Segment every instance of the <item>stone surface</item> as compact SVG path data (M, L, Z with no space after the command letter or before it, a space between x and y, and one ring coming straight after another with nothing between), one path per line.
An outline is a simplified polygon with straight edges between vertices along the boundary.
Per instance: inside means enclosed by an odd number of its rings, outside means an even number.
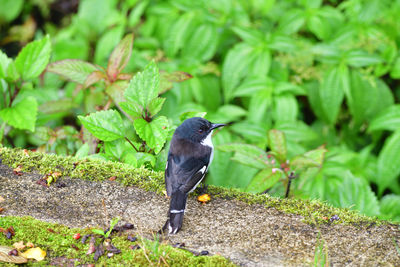
M185 243L186 248L198 251L206 250L213 254L217 253L240 265L251 266L308 266L313 263L318 240L323 240L329 259L329 264L333 266L400 266L400 255L393 242L400 243L400 231L398 225L326 225L314 226L303 223L301 216L286 214L271 208L266 208L261 205L251 205L235 200L213 199L209 204L199 204L192 195L188 201L183 228L177 235L167 237L166 243ZM165 222L168 206L168 199L157 194L133 187L124 187L113 180L101 183L63 177L48 188L36 183L43 175L32 173L25 173L21 176L15 175L10 167L0 164L0 196L5 199L0 205L4 210L1 215L28 215L44 221L60 223L73 227L101 227L106 228L112 218L118 216L124 222L134 223L139 234L150 236L161 228Z

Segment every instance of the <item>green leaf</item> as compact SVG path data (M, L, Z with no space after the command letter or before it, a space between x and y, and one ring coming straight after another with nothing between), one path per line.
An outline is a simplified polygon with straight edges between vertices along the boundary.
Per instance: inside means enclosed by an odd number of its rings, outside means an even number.
M114 159L120 161L122 161L122 158L126 150L133 150L133 149L125 139L121 138L120 138L113 141L105 141L104 144L104 150L107 156L109 156Z
M400 129L400 105L396 104L388 107L383 110L374 117L371 122L368 129L369 132L379 130L384 130L395 131L399 129Z
M20 13L24 5L24 1L22 0L16 0L12 1L8 0L0 0L0 7L1 5L0 14L0 21L3 25L4 21L6 22L10 22L16 18Z
M331 34L331 27L329 22L325 17L320 15L321 14L316 14L307 19L307 26L311 32L315 34L318 38L318 39L323 40L328 39Z
M78 150L75 155L76 158L82 159L88 156L90 151L90 147L89 147L88 143L86 143L82 145Z
M267 91L272 89L272 85L270 80L266 77L254 77L252 76L247 79L237 88L233 94L234 97L247 96L251 96L254 94L264 90Z
M87 129L97 138L103 141L112 141L121 138L125 137L125 132L123 120L118 112L114 110L109 110L105 111L101 111L93 113L85 117L83 116L77 116L81 122L85 127Z
M354 69L351 74L351 85L350 89L351 97L347 99L348 104L352 115L357 125L360 125L363 121L368 120L375 114L377 108L383 101L379 91L383 88L378 88L376 80L373 78L364 76L360 73Z
M116 217L111 220L109 230L105 233L104 237L107 238L108 238L116 224L118 223L119 219L120 218Z
M80 84L84 84L86 80L92 72L98 71L98 68L94 65L90 63L81 60L67 59L65 60L57 61L48 65L47 71L55 73L64 77L69 80Z
M223 105L218 109L216 113L212 114L207 114L206 118L212 121L216 122L216 121L224 123L237 120L241 117L246 115L246 110L238 106L234 105Z
M22 100L16 104L11 107L0 110L0 118L10 125L16 128L21 129L25 129L29 130L33 132L35 129L35 125L37 117L38 108L38 104L35 98L31 97L27 97Z
M253 145L234 143L227 144L219 145L218 144L217 149L224 152L236 152L232 159L241 163L245 165L260 169L263 169L269 166L270 163L266 152L258 147Z
M269 50L270 49L263 48L265 49L255 49L253 53L252 54L253 59L249 65L249 72L251 75L264 77L265 75L266 77L270 69L271 61L271 54Z
M284 133L280 131L275 129L268 130L268 134L269 146L272 152L274 152L276 158L280 163L284 163L286 161L287 153L286 142L285 138Z
M128 114L131 118L132 119L137 119L142 117L143 110L142 107L135 103L129 102L120 102L119 104L122 110Z
M355 50L348 52L346 55L346 61L350 66L355 67L364 67L381 63L383 62L382 58L377 55L372 54L368 54L368 53L362 50Z
M343 177L341 183L336 186L338 187L330 189L336 189L334 195L327 196L329 201L336 206L341 207L348 208L359 211L364 214L370 216L374 216L379 215L380 211L378 201L376 196L368 184L365 180L353 176L350 171L347 171Z
M291 161L290 164L291 170L295 171L296 172L304 171L305 169L313 167L318 167L320 166L317 162L310 158L300 155L299 156L295 156Z
M156 115L161 109L166 99L164 98L157 97L150 101L149 105L148 105L147 109L150 113L152 117Z
M0 49L0 78L6 78L8 76L7 73L8 67L10 63L11 61L12 63L12 59L8 58L6 54L4 54Z
M96 234L98 234L104 236L105 234L104 235L104 230L98 229L92 229L92 232Z
M137 166L139 167L147 163L150 164L151 167L154 167L156 162L156 159L154 155L147 153L146 153L139 152L135 154L135 155L137 162Z
M15 61L15 65L18 72L21 76L23 80L29 80L38 77L43 71L46 67L49 61L51 52L51 44L49 36L47 36L40 40L34 41L25 46L18 55Z
M388 220L399 222L400 222L400 209L397 207L400 207L400 197L399 195L389 194L391 195L386 195L381 199L380 204L381 218Z
M400 77L400 57L397 57L392 68L390 73L390 77L394 79L399 79Z
M296 99L293 95L289 94L284 94L286 95L282 95L274 97L274 110L273 116L274 114L274 120L277 122L295 122L298 114L298 103Z
M119 73L121 73L129 61L130 58L132 53L133 39L133 34L127 34L114 49L108 61L107 72L108 75L111 79L116 80Z
M249 143L263 144L263 146L267 144L267 137L265 133L267 132L267 126L256 123L246 120L232 124L234 125L229 125L229 129L239 135L244 137L247 140L251 142Z
M275 170L274 172L272 168L265 168L256 174L248 185L245 190L246 192L257 193L261 193L275 185L279 180L281 178L282 174L281 172L274 169Z
M285 134L286 139L289 141L296 142L296 143L303 142L312 141L318 139L318 134L310 127L305 123L302 121L296 121L294 122L280 122L276 124L274 128L281 131Z
M297 172L302 171L309 168L316 167L321 167L324 160L325 155L327 151L325 147L323 146L322 146L318 148L307 152L302 155L296 156L290 161L290 165L293 170Z
M330 124L334 124L336 121L344 96L344 93L342 89L340 81L339 72L337 68L333 68L325 73L320 86L320 93L321 101L324 112L327 119Z
M172 26L168 33L168 37L165 43L165 49L168 55L172 57L176 55L179 50L185 45L191 35L193 31L194 24L195 14L194 12L187 12L180 16L179 18Z
M243 43L239 43L232 48L227 54L224 60L222 71L222 82L224 91L225 101L226 103L230 101L234 94L236 88L240 81L245 75L247 71L247 68L252 60L252 56L253 48L248 45Z
M128 18L128 26L131 28L137 25L140 21L140 19L149 3L149 1L142 1L138 3L137 4L133 10L131 10L131 11Z
M293 8L287 12L286 11L281 19L280 18L279 25L279 31L285 34L292 34L296 32L304 25L305 21L304 11L300 9L295 9Z
M107 58L108 56L111 52L118 44L120 42L123 35L124 29L121 24L108 30L103 34L101 36L96 42L96 48L94 58L94 62L97 64L101 65L105 65L107 62Z
M290 52L294 52L297 48L295 40L285 35L275 33L275 34L271 36L271 38L267 43L267 47L271 49L271 50L289 53Z
M143 71L136 74L129 83L128 87L125 91L124 96L126 100L135 103L139 105L144 109L149 105L152 100L158 96L159 88L160 81L158 68L154 62L152 62L147 65Z
M251 28L246 28L234 26L233 28L232 26L232 31L237 35L245 42L253 46L256 46L263 42L263 37L262 32Z
M187 119L194 117L199 117L204 118L207 113L206 112L192 111L188 111L183 113L179 116L180 123L181 122L182 122L186 120Z
M309 152L304 153L304 156L309 158L315 161L317 164L322 165L323 161L324 161L325 155L327 151L327 150L324 145L322 145L316 149L308 151Z
M164 116L160 116L149 122L141 118L134 121L134 126L136 131L140 137L140 138L144 140L149 147L154 150L155 154L158 154L161 150L165 142L168 135L169 127L168 119Z
M396 178L399 176L400 172L400 152L399 154L400 148L400 130L395 131L385 142L383 147L379 154L378 161L378 175L379 179L377 179L378 183L378 190L380 196L386 188L392 183L396 182Z
M252 122L257 124L261 124L265 123L269 121L271 117L269 114L269 110L272 104L273 97L272 96L272 88L267 89L269 90L263 90L253 94L250 99L248 111L247 116L248 120Z
M237 152L236 152L232 158L231 156L231 160L235 161L244 165L247 166L258 169L263 169L266 167L266 163L259 160L254 157L254 155L248 155L243 153Z
M200 60L203 62L210 60L214 55L216 51L219 40L219 35L215 26L211 24L206 23L201 25L196 29L194 33L190 38L187 44L183 49L183 56L189 56Z

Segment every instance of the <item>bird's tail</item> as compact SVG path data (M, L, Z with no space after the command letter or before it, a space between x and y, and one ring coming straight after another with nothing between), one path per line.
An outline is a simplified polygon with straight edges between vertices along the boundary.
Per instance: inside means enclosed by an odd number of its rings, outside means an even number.
M186 203L187 198L187 194L178 190L171 195L170 206L168 215L168 219L162 229L163 232L166 233L171 234L175 234L181 229L183 221L184 214Z

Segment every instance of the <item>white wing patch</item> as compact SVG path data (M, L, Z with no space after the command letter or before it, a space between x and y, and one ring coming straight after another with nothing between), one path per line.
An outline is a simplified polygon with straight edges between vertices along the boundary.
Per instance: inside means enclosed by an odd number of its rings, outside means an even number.
M203 175L203 176L197 183L188 193L189 193L193 192L196 188L201 182L203 179L205 175L206 169L207 171L207 166L203 166L198 172L202 173Z

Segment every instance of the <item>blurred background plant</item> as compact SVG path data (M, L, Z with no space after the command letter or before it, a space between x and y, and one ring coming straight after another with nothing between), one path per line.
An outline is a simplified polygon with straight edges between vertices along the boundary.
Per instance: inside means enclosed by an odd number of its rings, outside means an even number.
M95 157L163 170L167 145L155 144L137 128L128 107L122 108L119 103L124 101L131 77L139 71L144 75L154 61L160 71L157 95L152 94L155 103L138 111L149 129L165 126L169 133L158 136L167 142L173 130L184 118L202 115L214 122L231 124L215 134L214 143L217 149L206 183L257 193L267 192L272 195L284 196L287 180L292 182L291 198L319 198L336 206L356 209L365 214L400 222L400 89L399 19L400 0L284 0L218 0L212 1L160 0L74 0L0 0L0 116L2 145L22 147L60 154ZM124 134L113 140L104 140L81 125L86 115L98 111L118 114ZM127 44L133 47L131 52L122 56L126 60L110 69L110 61L121 47ZM162 124L152 123L153 115L146 117L150 108L156 109L154 120L165 117ZM132 143L138 151L133 158L123 151L133 151ZM257 156L265 159L266 165L256 164ZM69 68L59 63L82 63ZM288 178L292 172L298 172L293 180ZM34 45L21 49L35 39ZM276 141L281 142L280 148L275 147ZM274 175L278 171L282 177Z

